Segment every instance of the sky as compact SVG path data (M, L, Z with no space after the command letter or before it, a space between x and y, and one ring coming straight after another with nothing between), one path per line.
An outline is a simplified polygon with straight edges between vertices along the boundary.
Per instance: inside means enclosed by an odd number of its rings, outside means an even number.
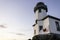
M54 16L58 18L60 18L60 7L59 3L60 5L60 0L0 0L0 25L3 25L3 27L0 26L0 40L28 40L28 39L33 37L34 33L33 35L33 26L31 25L33 25L35 21L34 18L35 20L34 14L34 10L33 12L35 5L39 2L43 2L47 5L48 9L48 10L47 14L50 15Z

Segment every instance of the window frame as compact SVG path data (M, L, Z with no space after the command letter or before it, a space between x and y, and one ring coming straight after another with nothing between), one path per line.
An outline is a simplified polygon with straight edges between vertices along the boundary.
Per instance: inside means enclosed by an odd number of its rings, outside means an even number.
M40 27L39 25L39 31L43 29L43 28L42 24Z
M56 27L58 32L59 30L60 32L60 26L58 21L55 21Z

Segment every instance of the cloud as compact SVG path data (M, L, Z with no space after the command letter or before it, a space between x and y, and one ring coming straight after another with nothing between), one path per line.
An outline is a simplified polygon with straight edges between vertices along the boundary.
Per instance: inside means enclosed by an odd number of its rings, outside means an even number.
M3 25L0 25L1 28L7 28Z
M8 33L10 33L18 35L26 35L21 33L10 32Z

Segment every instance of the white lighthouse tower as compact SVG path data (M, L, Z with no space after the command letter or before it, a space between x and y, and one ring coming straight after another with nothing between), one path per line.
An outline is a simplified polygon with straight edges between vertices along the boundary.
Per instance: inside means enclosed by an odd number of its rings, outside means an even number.
M39 4L38 2L34 9L35 17L35 24L33 25L34 29L34 35L42 34L46 34L44 33L43 32L43 27L44 29L43 25L44 27L43 20L42 19L47 16L47 11L48 13L47 7L43 2L39 2Z
M49 15L47 15L48 9L46 5L42 2L41 2L37 3L37 4L34 8L35 20L35 24L33 26L34 32L34 36L38 35L42 36L40 35L54 35L59 38L60 38L60 19Z

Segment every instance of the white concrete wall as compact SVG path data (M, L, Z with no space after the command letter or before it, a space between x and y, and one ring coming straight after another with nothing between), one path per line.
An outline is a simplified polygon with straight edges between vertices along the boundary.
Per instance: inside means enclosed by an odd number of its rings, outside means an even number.
M35 35L43 34L47 34L50 33L49 26L49 18L48 18L43 21L38 21L36 25L34 26L34 30L36 30L36 34ZM39 31L39 26L43 26L43 29ZM48 30L45 32L42 30L44 29L46 28Z
M38 35L39 33L39 27L37 23L33 28L35 31L36 29L36 34L33 35Z
M35 16L35 20L38 19L38 14L39 10L36 10Z
M45 29L48 30L44 33L50 33L49 24L49 18L48 18L44 20L43 23L43 29L47 28Z
M38 25L39 26L43 26L43 21L37 21Z
M35 14L35 18L39 20L42 19L46 16L47 16L47 14L46 10L43 9L42 8L40 13L38 9Z
M40 13L39 10L36 10L35 17L35 21L37 19L38 20L43 19L46 15L47 17L47 13L46 10L43 9L42 8ZM39 32L39 26L43 26L43 20L41 21L37 21L37 23L34 27L34 30L36 30L36 34L33 35L37 35L43 32Z
M49 18L48 18L44 20L43 23L43 28L40 32L40 34L46 34L50 33L49 26ZM43 29L45 29L45 27L47 31L44 32Z
M57 27L56 26L55 21L58 21L60 26L60 21L59 21L55 19L49 18L49 27L50 25L49 29L50 27L50 32L53 33L60 34L60 31L57 31Z
M34 30L36 30L36 34L33 35L36 35L40 34L39 31L39 26L43 26L43 21L37 21L37 23L34 27Z

